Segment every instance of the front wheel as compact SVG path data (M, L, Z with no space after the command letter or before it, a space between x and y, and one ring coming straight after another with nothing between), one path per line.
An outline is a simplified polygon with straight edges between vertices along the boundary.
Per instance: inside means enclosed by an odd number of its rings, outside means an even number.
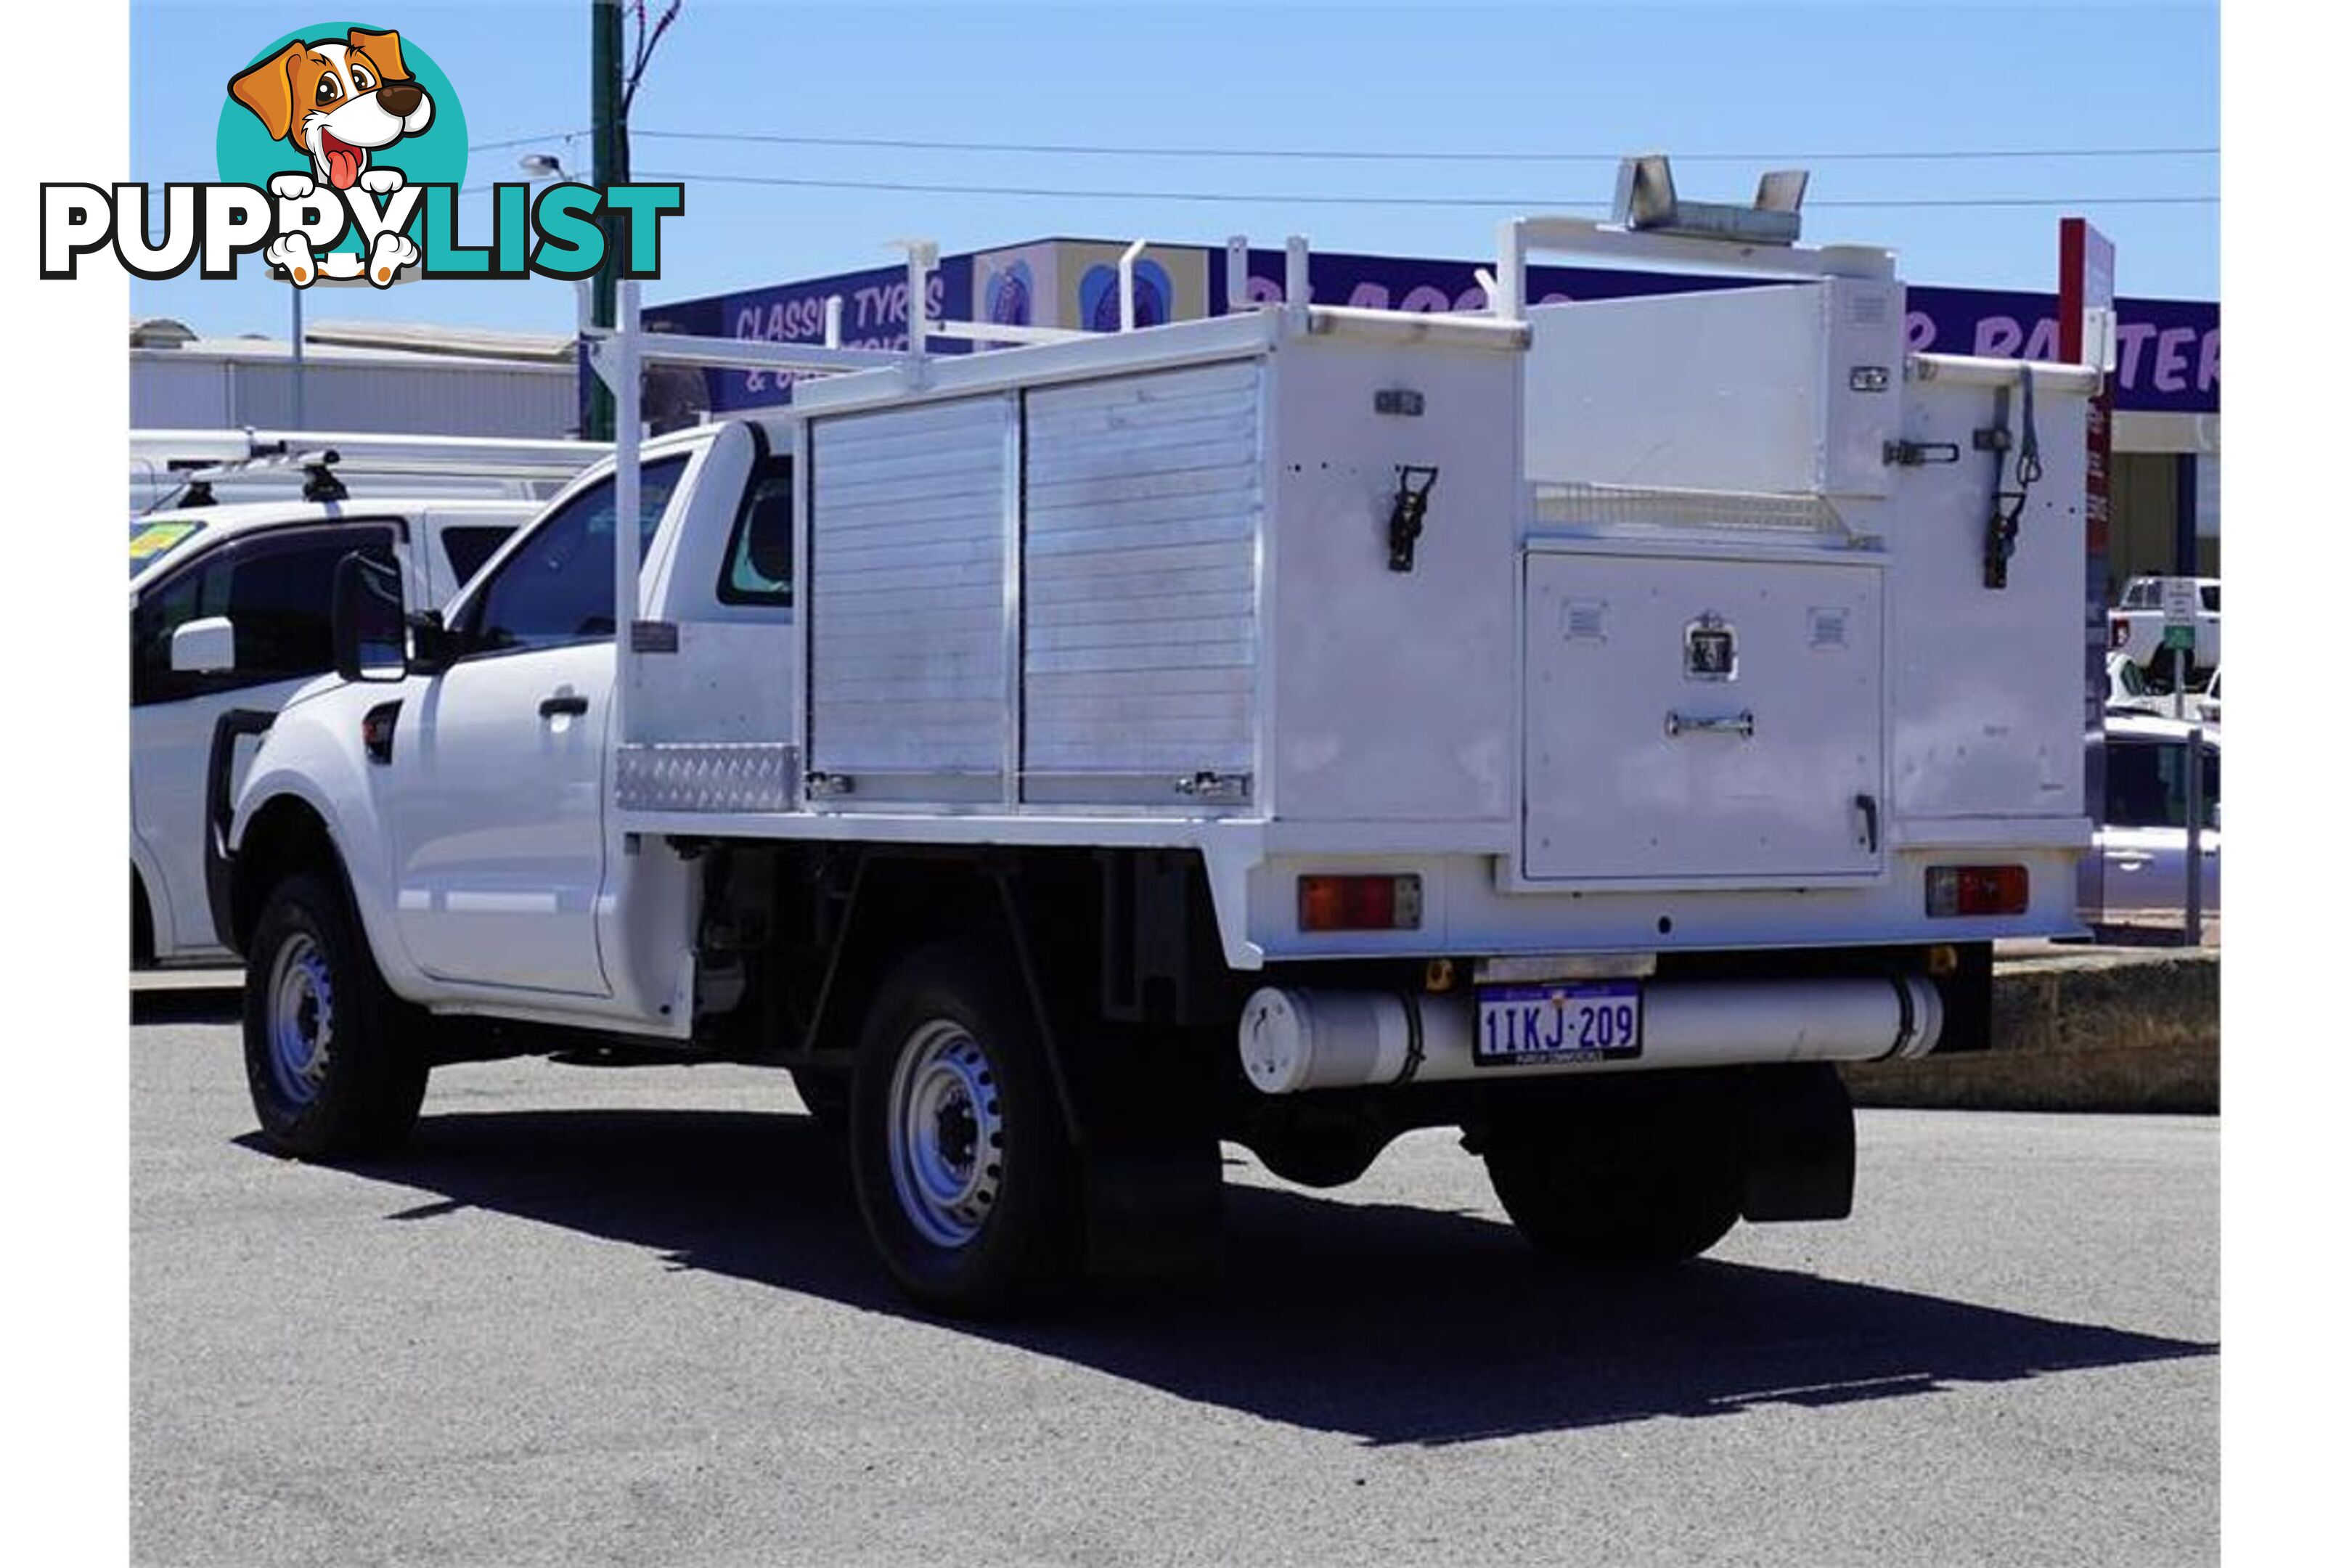
M919 1304L945 1313L984 1315L1051 1300L1076 1283L1084 1230L1076 1166L1034 1018L1000 971L971 947L940 946L912 955L886 980L863 1031L851 1087L848 1126L855 1188L869 1236L896 1283Z
M812 1121L827 1135L836 1135L845 1131L847 1122L850 1089L846 1075L796 1068L791 1074L794 1088Z
M249 945L244 999L244 1046L250 1096L268 1142L283 1152L313 1159L383 1152L404 1140L415 1121L426 1083L427 1064L416 1042L399 1038L396 1024L402 1010L381 979L340 888L319 875L305 873L288 879L272 889Z

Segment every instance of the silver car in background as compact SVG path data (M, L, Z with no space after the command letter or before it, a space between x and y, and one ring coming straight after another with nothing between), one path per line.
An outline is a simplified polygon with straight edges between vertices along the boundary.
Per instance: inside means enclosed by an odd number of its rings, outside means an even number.
M2190 737L2196 727L2180 720L2111 712L2092 742L2105 747L2105 794L2095 832L2095 855L2084 862L2083 913L2091 921L2143 924L2181 921L2186 912ZM2210 728L2202 731L2200 848L2202 912L2209 917L2220 913L2221 736Z

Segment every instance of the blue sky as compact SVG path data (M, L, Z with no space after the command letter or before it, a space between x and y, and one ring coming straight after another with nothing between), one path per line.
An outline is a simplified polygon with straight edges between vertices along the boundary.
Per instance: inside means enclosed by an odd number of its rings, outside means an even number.
M649 303L887 263L891 238L929 234L952 252L1056 234L1213 243L1240 231L1266 243L1302 231L1321 249L1484 257L1497 217L1607 198L1617 153L1667 150L1685 195L1745 200L1761 169L1793 161L1812 168L1807 239L1893 245L1911 280L1983 287L2051 288L2061 214L2084 214L2116 241L2121 293L2211 299L2218 289L2219 205L2121 204L2102 198L2215 195L2221 161L2210 153L2074 157L2088 150L2219 146L2219 16L2213 5L2085 4L2010 7L1889 0L1795 5L1224 3L909 5L685 0L632 111L635 173L685 175L688 214L666 224L663 278L646 287ZM132 5L132 178L209 180L226 78L268 38L321 18L356 16L423 45L457 85L474 145L468 183L516 178L516 155L541 148L587 168L587 0L313 6L144 0ZM569 289L538 279L313 294L311 319L415 319L561 331L573 320ZM249 262L238 282L133 283L134 312L179 316L207 332L283 331L288 292ZM1176 157L759 144L656 136L691 132L1187 150ZM1122 193L1042 196L722 184L719 176ZM1267 157L1268 150L1526 154L1423 161ZM2047 197L2064 205L1848 207L1834 203ZM1349 203L1171 199L1171 192L1379 199ZM2031 158L1838 157L2032 150ZM475 195L467 216L486 223L488 196Z

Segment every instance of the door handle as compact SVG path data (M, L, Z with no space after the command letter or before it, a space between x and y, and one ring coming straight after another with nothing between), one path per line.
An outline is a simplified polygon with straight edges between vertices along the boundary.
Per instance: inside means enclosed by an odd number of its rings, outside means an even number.
M1699 717L1671 711L1665 716L1664 731L1668 738L1676 738L1687 734L1730 734L1745 739L1753 738L1756 725L1752 711L1744 710L1737 715Z
M590 703L585 696L572 693L559 693L543 698L538 707L540 717L546 718L567 715L572 716L585 715Z

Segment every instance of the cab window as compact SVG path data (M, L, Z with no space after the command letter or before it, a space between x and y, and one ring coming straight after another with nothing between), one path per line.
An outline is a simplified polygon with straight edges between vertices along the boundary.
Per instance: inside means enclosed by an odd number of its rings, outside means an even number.
M787 457L765 459L749 483L729 544L717 596L726 604L789 606L793 603L793 500L792 460Z
M2110 741L2105 748L2105 823L2113 826L2186 828L2188 822L2188 746L2183 742ZM2219 751L2208 746L2203 754L2202 826L2205 830L2218 830L2221 785Z
M577 495L544 520L494 569L468 612L466 635L468 653L548 647L612 637L614 629L614 484L609 476ZM687 458L683 455L644 465L641 470L637 538L640 561L684 469Z
M334 574L342 558L356 551L396 572L392 529L388 526L261 535L224 546L143 594L131 616L132 703L141 705L313 677L333 668L330 619ZM213 674L176 673L169 666L173 633L188 621L225 616L235 626L235 669Z
M441 538L454 583L459 586L467 584L512 533L512 527L501 524L452 525L442 530Z

